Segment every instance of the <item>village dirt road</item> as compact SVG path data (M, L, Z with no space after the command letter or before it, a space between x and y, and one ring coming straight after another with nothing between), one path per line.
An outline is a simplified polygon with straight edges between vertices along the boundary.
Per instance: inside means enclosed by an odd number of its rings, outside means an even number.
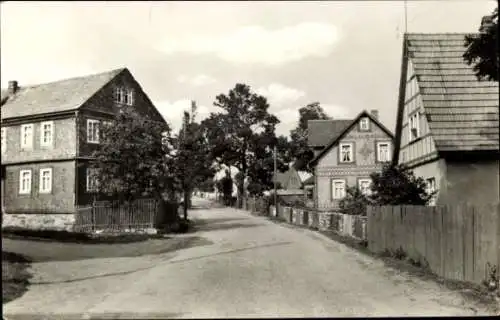
M29 318L52 315L56 318L161 318L298 317L332 316L337 317L360 316L461 316L486 314L460 296L432 282L425 282L387 268L383 263L309 230L291 228L274 223L262 217L254 217L245 212L227 208L195 209L190 214L192 218L201 220L200 229L196 234L209 240L208 244L171 253L130 258L118 258L39 263L33 265L34 279L29 291L19 299L4 305L4 319ZM196 199L195 204L208 207L206 200ZM81 263L89 265L82 275Z

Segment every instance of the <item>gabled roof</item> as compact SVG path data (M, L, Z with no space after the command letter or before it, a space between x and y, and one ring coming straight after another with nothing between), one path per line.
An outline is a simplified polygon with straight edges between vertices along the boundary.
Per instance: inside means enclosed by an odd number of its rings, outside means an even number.
M396 145L395 157L398 157L404 107L404 95L406 88L406 70L409 59L413 65L422 99L424 109L432 136L438 151L499 150L499 83L494 81L479 81L472 70L473 66L467 65L463 57L466 48L464 44L465 33L423 34L411 33L405 35L403 42L403 57L397 118Z
M346 128L352 121L352 119L340 119L336 120L308 120L308 147L324 147L331 141L332 137L336 136Z
M127 70L126 67L102 73L67 79L54 82L27 86L20 86L17 92L13 95L9 95L7 90L2 90L2 94L1 118L4 119L59 112L65 111L76 110L122 71Z
M309 163L310 166L314 166L322 157L346 135L359 121L361 117L367 117L388 135L389 137L394 138L394 137L390 130L389 130L371 114L368 111L364 110L358 114L354 120L351 120L350 124L342 131L336 136L332 138L329 144L313 159Z

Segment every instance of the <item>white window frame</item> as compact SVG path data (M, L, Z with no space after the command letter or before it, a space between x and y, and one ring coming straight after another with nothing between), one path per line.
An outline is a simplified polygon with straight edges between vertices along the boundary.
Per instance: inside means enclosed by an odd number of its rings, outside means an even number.
M340 143L339 146L339 162L342 163L353 163L354 161L354 148L353 143ZM350 161L344 161L343 158L342 150L344 146L349 146L350 148Z
M87 119L87 143L91 143L96 144L100 143L99 131L100 121L101 120L91 119ZM93 127L94 125L96 129L95 133L95 137L93 137Z
M44 169L40 169L39 178L39 193L50 193L52 192L53 174L52 168L42 168ZM49 173L48 178L48 184L45 188L44 184L44 179L43 179L45 171Z
M126 105L133 106L135 101L135 97L134 90L132 89L127 89L125 93L125 98L124 100Z
M420 129L419 112L417 111L409 116L408 124L409 132L409 141L412 141L420 137ZM415 135L414 137L413 130L415 130Z
M120 104L124 103L125 99L125 95L126 93L123 87L116 87L114 91L114 100L116 103L120 103Z
M362 179L358 179L358 188L362 193L362 194L366 195L370 195L371 194L371 190L370 188L372 181L372 180L368 178L364 178ZM366 192L363 192L363 190L362 185L367 182L368 184L368 188Z
M21 126L21 130L20 134L21 140L20 139L21 148L24 149L32 149L33 147L34 133L34 129L33 131L34 125L32 124L24 124L22 125ZM30 130L30 138L29 136L26 141L24 138L24 133L27 128L31 129Z
M5 128L1 128L1 150L2 154L6 152L7 148L7 128L3 127Z
M382 162L389 162L391 159L391 143L382 141L383 142L377 142L377 161ZM382 148L380 148L384 145L388 146L387 147L387 158L386 160L382 160L381 153Z
M40 122L40 146L43 147L51 147L53 146L54 138L54 123L55 122L51 121ZM47 125L51 126L50 127L50 138L48 142L45 142L44 139L44 134L45 132L43 127Z
M30 169L23 169L25 170L20 170L19 177L19 194L31 194L32 176L32 170ZM27 173L29 174L27 179L28 181L26 188L23 188L23 177L25 173Z
M369 119L368 117L364 117L360 119L360 130L363 131L369 131L370 126Z
M334 179L331 181L332 195L332 199L338 200L343 199L346 195L346 181L342 179ZM342 195L337 195L337 190L336 185L338 184L342 185Z
M99 188L99 181L98 177L99 171L97 168L87 168L86 171L86 191L89 192L97 192ZM92 185L92 180L94 180L94 185Z

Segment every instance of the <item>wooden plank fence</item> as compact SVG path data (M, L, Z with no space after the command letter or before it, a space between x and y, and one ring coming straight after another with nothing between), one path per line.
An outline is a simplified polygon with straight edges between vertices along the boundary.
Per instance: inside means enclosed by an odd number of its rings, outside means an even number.
M114 232L128 230L143 230L154 227L157 220L161 205L160 200L152 199L138 199L129 204L120 204L116 201L110 202L106 201L96 202L89 206L78 207L75 224L75 230L79 232L92 232L98 230L104 230Z
M368 225L367 236L369 249L374 252L401 249L412 259L426 265L438 275L450 279L480 283L487 277L487 264L500 267L500 205L471 206L456 205L452 206L395 206L367 207Z

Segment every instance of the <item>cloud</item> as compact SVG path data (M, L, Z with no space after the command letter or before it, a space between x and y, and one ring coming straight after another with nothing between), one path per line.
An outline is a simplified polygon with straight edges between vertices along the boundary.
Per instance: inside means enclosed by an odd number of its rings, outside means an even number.
M266 87L257 88L255 92L266 97L272 109L276 109L278 107L286 105L288 103L294 102L306 95L304 91L288 87L279 83L272 83Z
M325 57L331 52L339 37L337 29L333 24L313 22L305 22L295 25L273 30L266 29L260 26L250 26L240 27L231 33L217 36L201 35L192 37L170 38L161 45L160 50L168 54L179 53L204 54L213 54L224 60L234 63L262 64L276 66L303 59L307 57Z
M190 77L186 75L181 75L177 77L177 81L180 83L184 83L189 84L195 86L202 86L211 84L216 82L217 80L214 78L210 76L203 74L197 74L199 75L192 76Z

